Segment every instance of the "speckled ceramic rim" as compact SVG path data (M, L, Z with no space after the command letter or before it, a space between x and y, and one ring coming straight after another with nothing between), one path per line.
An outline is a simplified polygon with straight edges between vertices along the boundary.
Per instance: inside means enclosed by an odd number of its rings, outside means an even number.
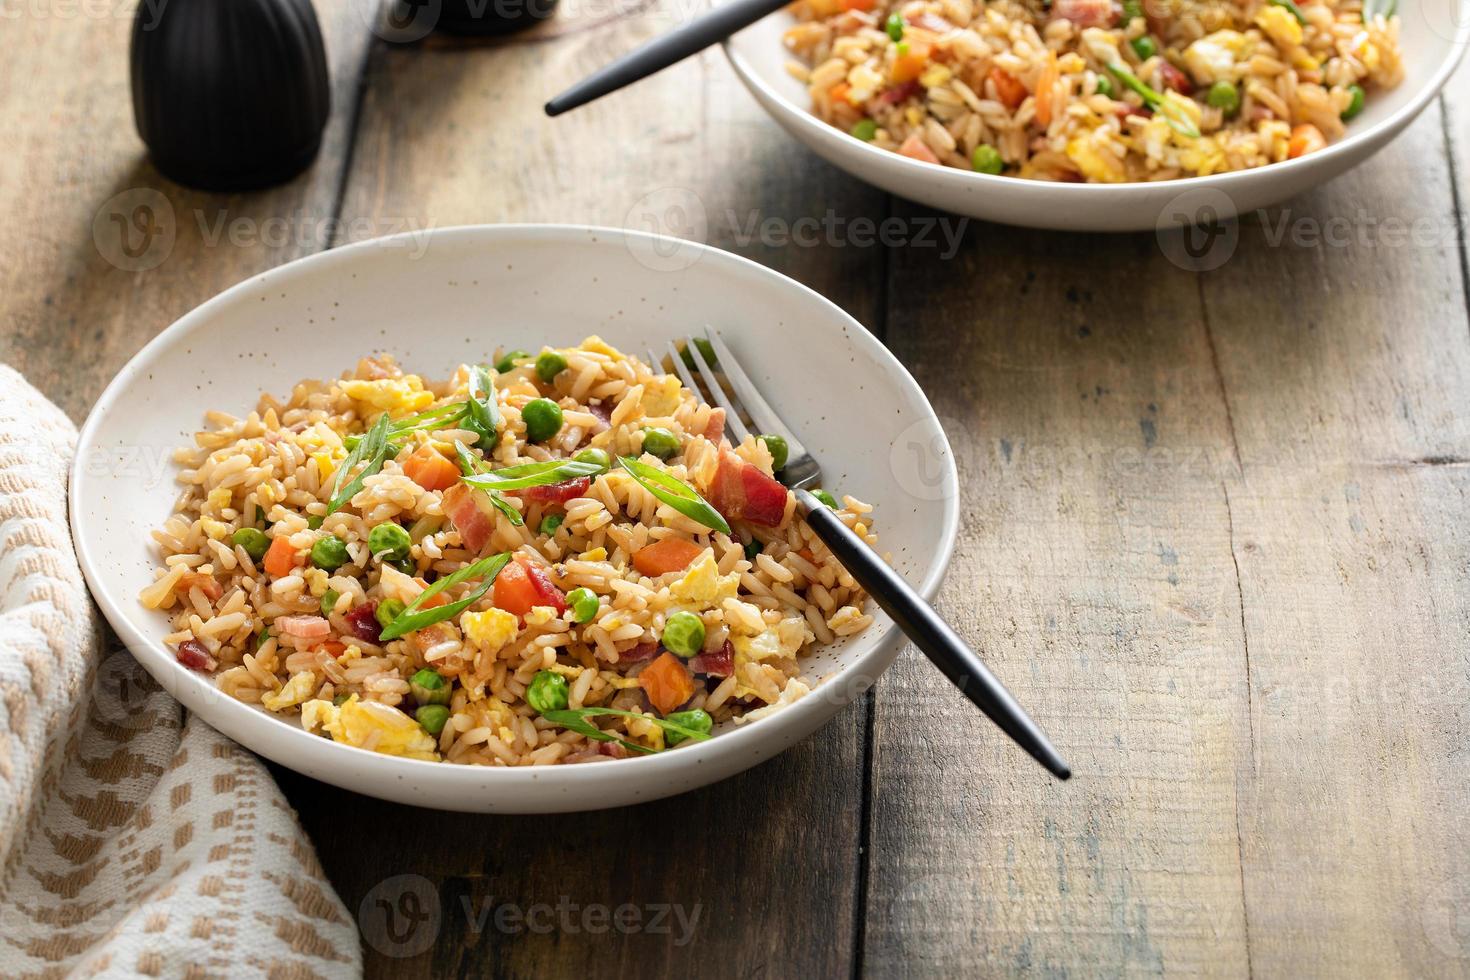
M857 656L810 696L771 717L698 744L662 754L593 765L511 768L452 765L391 757L331 742L221 694L211 682L180 666L162 644L148 638L136 622L153 615L131 595L114 594L104 582L88 532L87 504L102 505L101 477L88 475L83 462L96 451L100 422L123 401L135 379L149 371L165 350L206 335L219 311L256 294L266 279L274 290L318 276L344 275L361 256L409 236L392 236L337 248L295 261L239 283L180 318L133 357L102 394L82 428L72 469L69 509L74 541L85 577L104 614L137 659L175 697L228 736L280 764L329 783L402 802L473 811L544 812L595 809L671 795L734 774L791 746L861 694L892 661L904 639L884 614L854 647ZM849 343L882 367L941 444L942 498L933 504L942 523L941 544L918 589L932 599L951 559L958 526L958 482L952 454L933 410L907 370L865 329L836 306L800 284L751 261L713 248L646 234L585 226L499 225L439 229L432 232L434 244L513 248L519 243L585 245L614 248L680 249L703 263L718 264L719 274L807 296L829 308L831 326L841 324ZM165 514L170 493L160 495L160 518Z

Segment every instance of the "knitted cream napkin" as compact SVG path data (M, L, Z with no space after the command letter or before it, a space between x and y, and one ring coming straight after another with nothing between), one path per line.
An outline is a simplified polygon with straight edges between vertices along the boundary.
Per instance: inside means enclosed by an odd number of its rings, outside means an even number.
M357 928L328 882L290 807L257 759L181 709L122 649L107 649L76 561L66 523L67 472L77 433L66 417L12 370L0 365L0 862L0 977L121 976L302 978L356 976L361 972Z

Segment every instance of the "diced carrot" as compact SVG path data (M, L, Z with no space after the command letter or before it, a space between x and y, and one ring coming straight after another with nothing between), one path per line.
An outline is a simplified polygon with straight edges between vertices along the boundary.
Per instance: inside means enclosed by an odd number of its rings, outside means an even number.
M931 49L929 44L912 40L906 53L900 54L895 58L891 73L892 81L900 84L917 79L923 72L927 64Z
M832 102L837 103L846 102L849 94L851 90L851 86L847 82L842 82L835 85L828 91Z
M335 659L341 656L346 650L346 645L340 641L336 640L327 640L320 644L319 648L327 653Z
M639 683L647 695L652 706L662 715L666 715L677 709L691 698L694 692L694 678L682 661L672 653L666 652L645 667L638 676Z
M403 469L406 476L425 490L435 491L448 489L457 483L461 475L458 466L428 445L422 445L403 462Z
M1292 128L1288 152L1288 157L1293 159L1321 149L1327 145L1325 138L1319 129L1311 124L1300 124Z
M1036 120L1043 129L1048 127L1052 118L1052 101L1054 88L1059 77L1059 71L1055 51L1049 50L1047 59L1039 75L1036 91Z
M274 538L270 547L263 560L263 566L266 572L275 577L280 577L290 574L294 567L295 550L285 536Z
M644 547L635 552L632 559L635 568L643 575L653 577L684 569L703 552L703 548L688 540L679 538L666 538Z
M1014 110L1024 101L1027 95L1027 90L1021 81L1007 72L997 67L992 67L987 75L995 86L998 98L1009 109Z
M514 560L507 564L497 576L493 589L493 602L496 607L522 618L536 606L550 607L559 615L565 612L567 606L565 594L553 583L545 568L518 554Z
M852 11L852 10L871 11L877 7L877 0L841 0L841 6L843 10Z

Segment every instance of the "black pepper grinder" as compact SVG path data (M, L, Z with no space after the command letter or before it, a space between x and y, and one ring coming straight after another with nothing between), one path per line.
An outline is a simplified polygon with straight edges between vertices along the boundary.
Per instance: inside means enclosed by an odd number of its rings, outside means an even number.
M317 154L330 108L329 75L320 27L309 0L170 0L161 4L139 3L133 26L131 49L131 83L136 126L156 168L175 182L209 190L248 190L283 182L303 171Z

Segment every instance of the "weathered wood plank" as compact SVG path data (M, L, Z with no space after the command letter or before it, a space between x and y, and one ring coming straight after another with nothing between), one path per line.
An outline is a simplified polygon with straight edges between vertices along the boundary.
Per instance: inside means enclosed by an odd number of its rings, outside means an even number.
M0 156L0 209L8 218L0 246L0 360L15 366L79 422L124 361L172 320L224 288L259 271L325 246L318 227L332 217L348 134L348 116L366 48L364 22L349 6L358 0L331 0L318 4L333 77L333 112L316 165L286 186L250 195L221 195L192 191L167 182L148 164L132 120L128 59L131 19L111 4L102 18L84 13L97 5L72 5L70 17L60 7L17 6L18 17L6 17L6 55L0 62L8 150Z
M1459 916L1470 893L1470 770L1465 769L1466 678L1470 673L1470 533L1464 521L1470 482L1470 333L1443 124L1437 105L1381 158L1291 205L1288 227L1345 215L1354 233L1313 248L1271 245L1266 230L1282 226L1279 213L1245 230L1237 255L1202 287L1243 469L1230 482L1235 555L1240 571L1251 676L1254 752L1242 785L1245 872L1253 965L1258 975L1446 976L1470 974L1470 939Z
M384 877L410 871L423 875L444 904L446 923L434 950L402 959L368 944L368 972L382 976L479 975L545 976L604 975L614 971L701 975L830 975L850 968L855 927L865 707L846 710L819 735L758 769L704 791L641 807L565 817L465 817L355 799L345 806L310 806L314 785L286 783L348 908L357 908ZM670 26L666 12L633 17L595 32L564 31L552 41L484 46L439 43L375 53L343 215L349 229L358 217L403 219L421 226L510 221L593 223L685 233L758 258L826 293L867 323L878 313L883 255L876 248L783 248L746 235L766 218L784 224L806 214L882 214L884 198L814 161L759 113L716 53L685 63L624 92L551 122L540 114L543 99L619 52ZM623 903L674 903L696 921L692 941L630 929L594 935L582 928L477 930L460 897L479 910L493 895L495 904L614 908ZM413 850L383 861L362 861L363 841L409 841Z
M1068 237L984 226L955 261L901 252L890 279L891 344L930 394L960 456L963 503L959 551L943 592L942 609L1057 741L1077 773L1069 784L1055 784L916 655L903 658L877 687L867 968L875 975L1044 973L1094 975L1159 972L1245 973L1247 957L1235 808L1236 772L1249 752L1244 657L1225 497L1213 452L1229 445L1228 427L1192 276L1169 265L1150 237Z

